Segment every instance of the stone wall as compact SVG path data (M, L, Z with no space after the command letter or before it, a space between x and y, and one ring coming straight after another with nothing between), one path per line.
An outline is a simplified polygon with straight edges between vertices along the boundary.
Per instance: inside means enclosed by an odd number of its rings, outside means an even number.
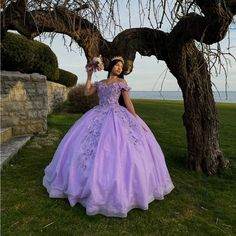
M69 89L65 86L60 84L49 81L47 81L47 85L48 103L48 113L50 113L52 112L60 106L67 98L68 93Z
M47 128L47 117L48 113L53 111L54 108L58 106L58 104L66 99L67 95L67 90L65 86L61 85L51 82L46 81L46 77L42 75L36 73L32 74L23 74L19 72L15 72L1 71L1 103L0 107L1 115L1 128L9 127L13 127L13 135L32 134L38 133L42 133L46 132Z

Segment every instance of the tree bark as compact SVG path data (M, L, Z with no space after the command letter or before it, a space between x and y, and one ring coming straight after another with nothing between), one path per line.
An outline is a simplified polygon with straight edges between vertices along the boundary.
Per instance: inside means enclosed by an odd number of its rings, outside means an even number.
M183 123L186 129L187 145L187 167L193 170L211 175L215 174L220 170L228 165L228 161L224 157L219 145L219 133L218 116L214 100L209 72L207 69L207 64L201 52L196 47L193 41L185 44L178 47L171 39L168 44L169 48L169 57L172 59L167 61L168 66L176 78L182 91L185 111L183 115Z
M187 166L191 169L199 172L203 172L209 175L215 174L223 168L227 167L229 162L225 159L219 145L219 132L218 117L211 86L210 76L203 53L196 48L194 40L208 44L217 42L224 38L229 25L232 20L232 14L216 0L211 1L197 0L196 2L201 8L205 16L201 16L196 14L191 14L180 20L169 35L166 43L168 51L168 58L165 60L171 72L175 76L182 91L185 111L183 117L183 121L186 131L188 151L187 156Z

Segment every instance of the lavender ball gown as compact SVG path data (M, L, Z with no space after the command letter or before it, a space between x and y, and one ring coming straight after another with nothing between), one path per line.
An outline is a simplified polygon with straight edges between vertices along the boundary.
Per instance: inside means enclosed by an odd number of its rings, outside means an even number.
M99 100L99 104L87 112L71 127L62 140L57 149L51 162L46 168L43 183L51 198L68 198L70 205L74 206L77 202L84 206L88 215L102 214L106 216L121 217L126 217L128 212L134 208L148 209L148 204L155 199L162 200L166 194L171 192L174 187L169 174L162 151L153 134L149 128L140 117L135 118L125 107L119 105L118 100L122 89L129 91L131 88L126 84L122 82L117 82L110 84L96 81L94 84L98 92ZM147 132L140 126L142 125L147 131Z

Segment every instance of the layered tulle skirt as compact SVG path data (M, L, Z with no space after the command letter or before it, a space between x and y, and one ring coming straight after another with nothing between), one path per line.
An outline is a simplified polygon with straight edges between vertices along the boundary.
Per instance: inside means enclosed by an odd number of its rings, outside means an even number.
M135 117L125 108L119 105L111 106L106 106L98 105L86 113L71 127L62 140L59 145L50 164L46 168L43 183L51 198L68 198L70 205L73 206L78 203L84 206L88 215L101 214L108 216L121 217L126 217L129 210L135 208L148 209L148 204L155 199L162 200L167 193L168 195L174 187L167 168L163 153L150 129L140 117Z

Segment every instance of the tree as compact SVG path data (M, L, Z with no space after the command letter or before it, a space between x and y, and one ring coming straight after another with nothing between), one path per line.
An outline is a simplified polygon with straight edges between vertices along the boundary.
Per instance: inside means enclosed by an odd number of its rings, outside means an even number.
M170 20L172 27L170 32L165 32L157 28L132 28L122 31L116 35L111 42L102 37L103 27L108 27L107 23L116 22L115 13L119 4L118 0L69 1L51 0L52 1L36 0L32 1L18 0L16 1L1 1L1 32L3 36L8 29L15 30L27 37L32 39L44 32L62 33L68 35L82 47L88 60L95 56L102 55L106 70L112 56L122 55L125 60L125 74L131 74L136 52L144 56L154 55L157 59L165 61L171 73L175 76L183 94L185 111L183 115L183 122L186 129L188 149L187 154L187 164L190 169L212 175L228 165L228 161L224 157L219 145L218 122L217 112L213 96L208 62L204 56L204 52L197 47L196 40L201 45L210 45L222 40L225 36L236 12L236 0L179 0L171 6L172 10L167 14L168 0L146 1L149 19L151 9L155 14L162 9L160 20L157 25L162 26L164 19ZM143 1L139 0L139 6L143 8ZM103 13L107 13L106 19L103 18ZM127 0L127 6L131 1Z

